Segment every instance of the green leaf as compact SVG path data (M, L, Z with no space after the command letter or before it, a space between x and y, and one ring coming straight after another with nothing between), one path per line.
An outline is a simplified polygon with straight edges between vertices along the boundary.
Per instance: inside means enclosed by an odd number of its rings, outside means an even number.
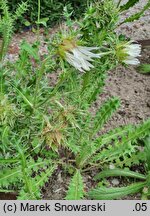
M127 195L132 194L139 192L142 188L146 186L146 182L141 182L143 183L135 183L125 187L119 187L121 188L115 187L117 188L108 188L104 187L91 190L88 194L91 199L100 200L107 200L118 199Z
M12 190L0 189L0 193L15 193L17 191Z
M9 137L9 133L10 129L8 126L5 126L5 128L3 130L1 138L2 146L4 152L6 152L7 149L8 151L8 147L10 143Z
M104 103L100 109L98 111L95 116L95 118L93 122L93 127L91 128L92 134L92 136L98 132L103 126L112 115L117 109L120 105L120 100L119 102L118 98L115 97L110 99L105 103Z
M145 74L150 73L150 64L141 64L138 68L139 73Z
M28 27L29 26L32 24L27 20L24 22L24 25Z
M142 139L149 135L150 131L150 121L148 118L148 120L139 125L128 132L127 134L123 135L113 142L113 146L111 142L110 145L106 148L99 152L92 158L91 157L91 162L101 161L102 162L108 162L116 160L121 157L124 159L127 155L132 156L132 152L133 154L136 150L136 147L134 143L136 143L137 139Z
M26 104L28 104L33 110L33 105L23 93L18 89L15 85L11 84L15 89L17 92L22 98Z
M21 167L20 166L16 168L7 168L3 170L1 170L0 177L0 186L3 187L9 186L11 184L16 182L20 179L21 175L20 176L21 171Z
M0 164L3 164L12 163L10 164L14 163L19 162L19 158L12 158L4 159L0 158Z
M96 180L107 177L114 176L121 176L130 177L134 178L143 179L145 180L146 178L147 177L142 174L138 174L140 173L135 172L125 169L113 169L111 170L105 170L96 175L94 178Z
M64 198L67 200L79 200L83 198L84 192L84 187L82 177L79 170L76 170L76 172L72 179L70 183L68 193L67 191L67 196Z
M21 4L18 4L18 6L13 16L13 19L16 20L23 15L23 12L24 14L26 10L27 11L29 4L28 6L28 1L24 2L21 2Z
M150 170L150 136L149 136L144 139L145 147L146 158L146 162L148 167L149 172Z
M52 175L54 171L57 167L58 166L54 165L50 167L48 167L46 171L41 173L39 177L38 175L36 179L35 177L36 181L36 187L43 187L46 182L47 182L49 177Z
M150 6L150 0L148 2L141 11L132 15L123 21L120 25L127 22L133 22L134 20L138 20L143 14Z
M25 51L36 60L39 60L39 58L37 50L31 46L31 45L24 41L21 45L21 49Z
M121 6L120 7L120 11L128 10L129 8L134 6L138 1L139 3L139 0L129 0L127 3Z
M50 19L48 18L43 18L38 21L36 21L36 24L40 25L41 24L45 26L46 28L47 26L47 21Z

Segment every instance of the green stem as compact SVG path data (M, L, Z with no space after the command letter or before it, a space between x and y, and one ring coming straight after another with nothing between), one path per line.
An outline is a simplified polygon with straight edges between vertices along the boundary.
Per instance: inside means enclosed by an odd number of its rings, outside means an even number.
M38 0L38 21L37 19L38 23L37 26L38 24L37 29L37 34L39 40L40 27L40 23L39 25L40 19L41 8L41 4L40 0Z
M86 72L86 74L84 74L82 85L81 94L82 96L89 83L90 77L90 72L88 72L90 71Z
M4 53L4 43L5 45L4 39L2 39L0 53L0 63L3 59Z
M36 105L38 93L41 79L44 72L45 71L45 67L46 63L49 58L49 56L45 59L44 60L41 66L41 67L37 73L36 76L36 81L34 95L33 103L33 107L37 106Z
M119 0L117 5L117 9L119 7L122 0Z
M49 99L53 97L57 92L59 88L67 77L68 77L68 74L64 65L63 61L61 61L61 65L62 71L63 71L59 80L53 89L51 93L50 91L50 94L48 98L47 98L37 106L35 107L37 108L44 104L44 103L49 101ZM37 89L35 92L37 96Z
M16 146L18 147L18 150L20 154L21 159L22 173L26 188L27 193L31 195L30 199L31 197L31 199L35 199L35 197L32 191L32 190L29 178L28 179L28 175L26 169L27 168L26 159L22 149L18 146L20 145Z

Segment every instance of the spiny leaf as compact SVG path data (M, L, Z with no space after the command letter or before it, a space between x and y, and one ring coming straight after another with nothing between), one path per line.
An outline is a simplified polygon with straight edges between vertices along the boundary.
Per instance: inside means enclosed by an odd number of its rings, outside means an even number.
M136 151L136 146L132 145L131 142L127 142L123 144L121 144L118 142L116 143L115 144L115 145L110 144L107 148L107 149L105 148L96 154L91 158L91 162L93 162L100 161L101 163L112 162L118 158L121 157L125 158L126 154L130 154L130 155L134 152Z
M0 177L0 185L1 187L5 187L6 185L6 187L11 184L15 183L21 178L20 171L21 173L21 168L20 166L16 168L6 168L3 170L1 170Z
M19 158L12 158L4 159L0 158L0 164L3 164L12 163L10 164L14 163L19 162Z
M84 192L83 190L84 188L82 177L79 170L76 170L76 172L72 179L70 183L68 193L67 191L67 196L64 198L67 200L79 200L83 198Z
M150 6L150 1L148 1L148 2L141 11L132 15L123 21L121 24L128 22L133 22L134 20L138 20Z
M89 162L88 159L101 148L105 145L106 145L110 144L116 140L117 142L119 138L126 135L133 127L131 125L127 125L129 126L120 127L113 130L108 133L101 136L97 138L94 142L86 143L84 144L80 150L80 154L79 155L76 159L77 164L80 168L82 166L87 162ZM118 149L119 151L121 150L119 149ZM105 153L104 156L106 156ZM105 148L104 150L106 150Z
M115 188L108 188L104 187L91 190L88 194L91 199L102 200L107 200L118 199L127 195L132 194L139 192L142 188L146 186L146 182L141 182L143 183L135 183L125 187Z
M36 186L39 187L43 187L46 182L47 182L49 177L53 174L54 170L58 167L56 165L52 165L54 166L48 167L46 171L41 173L41 175L36 177L35 180L36 178Z
M126 157L126 155L130 155L131 156L136 150L136 146L132 144L134 143L138 140L136 139L141 139L147 136L150 132L150 120L147 120L138 126L134 128L126 134L126 136L123 135L120 139L116 140L112 146L112 144L107 147L107 150L106 148L104 149L100 152L95 155L91 160L96 162L98 160L102 160L100 161L106 162L115 160L120 157Z
M41 172L39 176L38 174L35 178L33 178L30 176L28 176L28 181L30 188L30 194L26 189L25 184L24 186L20 192L19 191L19 196L16 198L19 200L32 199L30 200L40 199L41 195L41 190L40 190L48 180L48 178L52 175L54 171L57 167L58 166L54 165L50 167L49 167L44 171Z
M49 165L53 162L49 159L44 159L43 161L43 159L39 157L37 161L35 162L36 161L32 159L34 158L30 158L29 162L28 163L28 168L26 169L31 170L33 170L37 172L42 168L42 169L46 169L48 165Z
M116 128L101 136L96 139L95 138L94 145L95 145L97 150L101 147L105 146L104 145L106 146L111 143L115 141L116 139L117 141L119 137L120 138L124 136L129 133L129 131L133 130L133 126L132 125L129 125L125 126Z
M21 16L22 16L22 15L28 8L28 2L27 1L25 2L21 2L21 4L18 4L17 11L16 9L14 16L13 14L13 19L16 20Z
M118 108L119 104L120 104L118 99L117 98L113 98L109 100L101 107L101 108L97 113L94 119L93 123L93 127L89 130L92 131L89 136L89 139L91 140L93 137L100 129L103 125L111 116L114 111ZM76 159L77 165L78 167L82 167L85 162L98 150L98 147L96 143L93 143L93 141L88 141L88 142L83 143L81 147L80 152Z
M120 7L120 11L128 10L129 8L134 6L138 1L139 3L139 0L129 0L127 3L121 6Z
M117 109L119 107L120 103L118 99L118 98L113 97L115 98L113 98L109 99L106 103L105 102L96 114L95 118L93 122L93 127L91 128L92 134L93 135L99 131L106 122L112 115Z
M145 152L141 151L138 151L134 152L130 155L125 155L123 161L122 158L117 158L114 162L115 166L119 167L121 168L125 166L127 167L131 167L133 165L139 165L141 162L144 163L146 162L146 159Z
M125 169L111 169L113 170L108 169L110 170L105 170L96 175L94 178L96 180L107 177L114 176L122 176L135 178L142 179L144 179L145 181L146 177L146 176L142 174L135 172Z
M86 162L88 162L88 160L96 151L96 149L94 145L91 145L94 143L87 144L89 143L84 143L86 144L82 145L82 149L81 149L79 154L76 158L76 163L78 168L84 167L82 166L85 165Z

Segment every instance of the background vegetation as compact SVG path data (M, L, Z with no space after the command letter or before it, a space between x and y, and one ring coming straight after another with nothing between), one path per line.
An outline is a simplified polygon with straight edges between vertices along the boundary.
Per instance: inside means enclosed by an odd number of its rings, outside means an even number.
M72 16L73 17L80 17L83 13L85 11L88 0L81 0L83 1L77 0L43 0L41 3L41 18L47 18L49 19L47 23L50 26L52 26L57 23L61 20L62 22L63 14L63 7L67 5L69 10L72 11L73 11ZM29 5L28 9L24 15L20 18L19 19L16 24L16 29L18 29L24 25L24 24L28 25L32 24L37 20L38 12L37 7L38 9L38 1L34 0L28 0L28 5ZM8 1L8 6L13 14L16 9L18 4L20 4L23 2L27 2L24 0L25 1L17 0L12 0Z

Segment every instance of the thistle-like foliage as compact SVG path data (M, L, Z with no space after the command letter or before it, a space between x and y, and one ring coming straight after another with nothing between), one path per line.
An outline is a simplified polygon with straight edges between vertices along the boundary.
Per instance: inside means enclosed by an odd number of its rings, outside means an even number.
M67 195L65 199L68 200L79 200L83 198L84 194L84 188L83 181L82 177L80 173L80 170L76 170L76 171L72 179L71 180L69 187L69 189L67 193Z
M111 116L115 111L119 105L119 101L117 98L113 98L109 100L104 104L102 106L96 114L93 121L89 122L89 125L87 137L85 138L84 139L83 143L81 143L80 153L79 154L77 158L77 163L79 167L83 165L98 149L96 146L96 145L93 144L92 139L97 132L99 132L99 131L104 124ZM84 134L83 134L84 137L86 135ZM90 126L91 124L92 126L91 128ZM82 137L82 134L81 132L81 136ZM83 139L81 138L81 140Z
M130 171L129 169L120 169L116 168L104 170L95 176L94 179L99 180L99 179L103 179L109 177L115 176L116 177L118 176L131 178L143 181L139 183L130 184L130 185L126 187L114 188L108 188L104 187L102 188L98 188L94 189L89 192L89 196L94 199L117 199L125 196L131 194L136 193L144 188L145 188L145 192L143 193L143 197L144 199L148 199L150 195L150 186L149 188L150 183L150 179L149 164L150 160L149 151L150 150L149 147L150 143L149 136L147 136L144 141L145 146L144 147L144 151L145 155L144 160L141 160L141 162L144 162L145 168L146 173L144 174L139 173L134 171ZM142 159L137 156L139 155L136 155L136 160L139 160ZM130 155L131 159L133 156L133 160L135 159L135 155Z
M0 19L0 32L2 35L2 41L0 43L0 61L2 60L6 53L13 33L13 27L14 23L18 18L19 17L27 10L27 2L22 2L18 7L14 15L12 15L9 11L9 9L7 5L7 0L3 0L1 1L0 2L0 8L2 11L2 17Z
M120 103L118 99L117 98L113 98L111 99L110 99L104 104L100 108L97 112L93 121L93 122L92 126L93 125L91 129L91 134L92 136L96 134L103 126L109 119L112 115L118 108L120 105Z
M8 160L3 160L3 164L5 164L6 168L2 168L1 170L0 177L0 187L5 189L9 188L10 190L10 185L12 186L12 190L15 187L18 191L19 189L18 199L39 199L41 195L40 190L48 180L48 179L53 173L56 168L56 166L51 164L51 160L42 160L40 157L36 162L31 158L27 160L22 151L22 157L17 159L17 162L13 163L15 164L9 168L6 166L5 161L7 164ZM33 179L32 176L34 172L35 177ZM40 175L36 175L39 173L40 171ZM22 188L20 191L20 187Z
M2 190L13 189L18 189L18 199L41 199L41 189L47 181L59 164L59 170L68 170L72 176L67 194L65 199L76 200L84 198L84 185L82 173L95 167L99 168L111 162L117 167L130 166L141 162L149 161L149 147L147 147L147 152L139 152L137 139L142 139L149 135L150 131L150 120L146 121L137 126L130 125L114 129L106 134L102 134L101 130L109 120L120 104L119 99L114 97L109 99L96 110L94 115L91 110L96 108L92 106L101 92L105 82L106 72L116 66L117 62L114 58L116 49L113 49L114 44L120 44L120 36L116 40L116 35L113 31L117 24L119 8L116 7L112 0L108 0L90 4L81 24L76 32L72 29L68 31L72 37L68 37L57 34L53 42L49 46L49 55L40 57L39 42L32 45L25 42L22 43L18 60L12 64L9 62L0 65L0 148L0 163L1 167L0 184ZM0 31L2 38L0 60L4 59L13 31L13 26L18 17L22 15L27 8L27 3L22 3L13 15L9 12L6 0L0 2L2 13L0 21ZM114 195L114 190L100 190L89 193L90 197L102 198L98 193L100 191L105 198L112 198L139 191L145 184L145 183L135 184L122 189L117 189L117 193ZM134 57L125 60L131 60L135 63L137 62L136 58L140 53L140 47L129 42L122 46L124 54L122 57ZM141 178L141 176L131 172L122 170L122 176ZM109 46L101 47L103 42L107 43L110 38ZM61 56L58 61L55 61L57 57L56 50ZM70 67L62 58L67 60L73 67ZM100 54L104 51L107 56ZM146 185L149 180L147 176L146 178ZM108 197L104 194L108 191ZM54 79L48 78L52 75ZM60 38L66 38L61 41ZM75 69L79 69L78 73ZM114 171L118 174L118 170Z
M144 182L140 182L142 183L135 183L126 187L116 188L109 188L101 187L103 188L94 189L89 192L89 196L91 199L102 200L107 200L118 199L124 196L131 194L138 193L145 185L146 187L146 183Z
M105 162L113 162L115 159L117 164L118 162L119 164L119 159L123 161L125 159L129 157L134 153L137 151L137 147L136 143L138 139L141 139L145 137L149 134L150 130L150 120L148 120L140 125L131 129L127 131L127 133L120 135L114 142L112 137L112 143L105 143L105 146L107 146L107 148L105 148L94 156L91 160L96 162L98 160L104 163ZM102 140L100 137L100 140L99 140L102 146L103 146Z

